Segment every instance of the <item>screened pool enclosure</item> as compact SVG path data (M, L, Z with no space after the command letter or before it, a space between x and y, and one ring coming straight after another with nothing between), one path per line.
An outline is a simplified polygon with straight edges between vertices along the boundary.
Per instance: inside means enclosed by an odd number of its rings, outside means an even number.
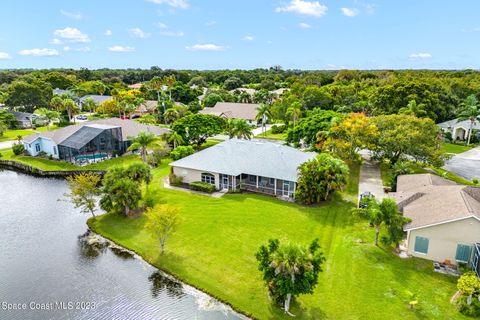
M122 132L120 127L100 124L93 124L91 125L84 126L77 131L58 145L59 157L61 160L78 163L100 160L123 154L128 146L124 145L122 141Z

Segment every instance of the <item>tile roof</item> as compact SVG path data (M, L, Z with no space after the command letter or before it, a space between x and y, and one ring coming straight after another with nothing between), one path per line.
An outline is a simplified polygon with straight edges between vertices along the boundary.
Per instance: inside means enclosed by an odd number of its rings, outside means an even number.
M214 107L207 107L199 111L200 114L211 114L220 116L224 116L227 118L234 119L255 120L258 113L257 109L260 105L259 104L241 103L217 102Z

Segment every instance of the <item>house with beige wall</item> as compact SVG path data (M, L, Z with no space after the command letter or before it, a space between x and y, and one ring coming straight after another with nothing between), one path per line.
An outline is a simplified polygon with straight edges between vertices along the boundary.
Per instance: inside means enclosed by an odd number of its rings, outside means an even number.
M432 174L413 174L399 176L397 182L397 192L389 194L397 200L399 209L403 215L412 220L403 227L407 234L407 249L409 255L440 262L448 262L452 264L465 263L472 263L474 258L479 258L474 255L476 244L480 243L480 188L461 185Z
M316 152L304 152L294 148L277 143L263 140L251 140L231 139L171 163L173 175L181 177L184 184L200 181L215 185L217 190L243 190L289 198L293 198L298 177L297 168L303 163L316 157Z

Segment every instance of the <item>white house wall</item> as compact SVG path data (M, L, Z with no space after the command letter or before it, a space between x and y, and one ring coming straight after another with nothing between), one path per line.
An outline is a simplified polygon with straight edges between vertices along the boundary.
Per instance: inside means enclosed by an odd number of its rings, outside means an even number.
M409 231L408 239L408 254L413 256L435 261L443 262L445 260L449 260L453 263L456 263L455 259L457 247L458 244L471 245L480 242L480 222L474 218L467 218L467 219ZM429 245L427 254L418 253L414 252L416 236L424 237L429 239Z
M201 174L204 173L209 173L215 176L215 187L220 190L219 181L219 175L220 174L206 171L201 171L192 169L188 169L179 167L173 167L173 171L176 176L181 177L182 177L184 183L190 184L191 183L197 181L201 181Z
M58 152L58 148L57 144L52 141L51 139L43 138L39 138L30 143L26 143L26 142L23 143L28 153L32 156L37 156L40 152L44 151L47 155L51 155L55 158L59 158ZM37 143L40 147L40 151L36 151L36 147Z

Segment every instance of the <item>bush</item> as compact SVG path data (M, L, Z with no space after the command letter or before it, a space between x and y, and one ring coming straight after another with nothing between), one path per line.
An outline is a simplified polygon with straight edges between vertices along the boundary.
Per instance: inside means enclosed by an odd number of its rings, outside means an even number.
M287 128L287 126L286 125L282 125L278 126L277 125L273 125L271 128L271 133L274 134L278 134L286 132Z
M161 149L154 150L152 153L148 154L147 158L147 162L150 166L155 167L156 167L161 164L162 159L166 157L170 152L170 148L167 144L166 147Z
M457 283L457 287L462 294L459 298L456 303L458 309L462 314L473 317L480 317L480 279L478 279L475 273L471 271L465 273L458 279Z
M12 150L15 156L16 154L17 156L23 154L25 152L25 148L23 144L15 144L12 146Z
M472 178L472 182L474 185L478 185L479 184L479 180L475 178L473 180Z
M194 153L195 152L193 147L191 146L180 146L172 150L170 154L173 160L178 160L190 155Z
M170 173L169 178L169 182L171 186L181 186L183 182L183 178L181 177L179 177L172 173Z
M213 193L215 190L215 186L211 184L204 182L198 181L196 181L189 184L189 185L192 190L200 191L208 193Z

